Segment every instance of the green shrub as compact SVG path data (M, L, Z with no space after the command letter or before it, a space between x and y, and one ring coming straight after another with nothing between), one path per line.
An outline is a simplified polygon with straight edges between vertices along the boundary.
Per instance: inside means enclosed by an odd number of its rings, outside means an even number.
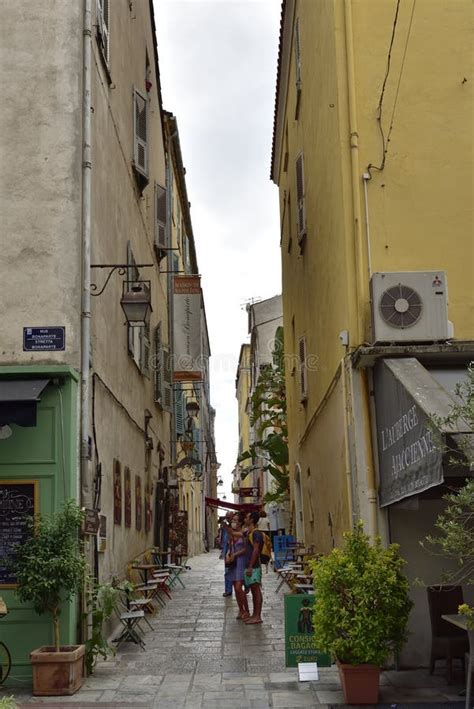
M1 698L0 699L0 709L17 709L18 705L15 700L14 696L5 696Z
M345 542L343 548L336 548L327 556L311 563L315 590L314 623L317 645L320 650L330 652L341 662L354 665L367 663L381 666L391 654L398 652L407 638L407 622L412 604L408 594L408 582L402 570L405 563L398 554L398 546L393 544L384 549L379 538L371 545L360 521L353 532L344 534Z

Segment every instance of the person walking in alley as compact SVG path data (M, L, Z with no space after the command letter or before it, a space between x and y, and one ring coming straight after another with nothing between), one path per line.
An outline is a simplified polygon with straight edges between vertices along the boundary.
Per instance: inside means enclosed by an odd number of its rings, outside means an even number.
M229 543L230 539L229 528L234 513L232 511L228 511L221 525L221 536L222 550L221 557L225 560L227 552L229 551ZM232 579L232 569L226 566L224 572L224 581L225 589L223 595L224 597L228 597L232 595L233 582Z
M237 620L246 620L250 616L244 584L244 578L246 562L247 541L242 531L243 519L243 514L239 512L234 514L230 527L229 546L228 558L233 562L229 575L232 580L235 595L239 609Z
M246 586L250 588L252 594L253 606L253 611L251 616L247 618L244 622L249 625L262 623L261 614L263 599L261 587L262 574L261 569L260 555L263 547L263 535L257 528L259 517L259 512L251 512L247 515L248 535L246 561L246 566L244 580Z

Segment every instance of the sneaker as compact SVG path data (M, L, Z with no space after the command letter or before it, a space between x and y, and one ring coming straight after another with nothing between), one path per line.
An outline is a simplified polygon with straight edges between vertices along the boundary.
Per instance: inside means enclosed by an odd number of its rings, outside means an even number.
M222 594L224 596L222 597L227 597L232 596L232 593L231 592L229 593L226 592Z

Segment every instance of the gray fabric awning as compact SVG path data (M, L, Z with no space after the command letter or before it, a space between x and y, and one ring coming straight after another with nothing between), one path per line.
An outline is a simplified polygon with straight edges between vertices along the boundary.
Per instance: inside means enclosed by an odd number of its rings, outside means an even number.
M42 393L51 379L5 379L0 381L0 426L13 423L23 426L36 426L36 407Z
M376 365L374 378L380 479L380 505L384 506L421 492L443 482L443 442L448 435L459 441L471 433L468 424L460 419L447 423L441 421L451 414L456 402L450 393L415 358L383 359Z

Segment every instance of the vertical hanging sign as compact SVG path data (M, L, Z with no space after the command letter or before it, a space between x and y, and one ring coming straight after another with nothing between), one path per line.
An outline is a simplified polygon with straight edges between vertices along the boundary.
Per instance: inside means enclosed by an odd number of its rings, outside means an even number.
M198 381L202 379L201 336L201 289L199 276L174 276L173 291L174 325L173 378L174 382L185 381Z

